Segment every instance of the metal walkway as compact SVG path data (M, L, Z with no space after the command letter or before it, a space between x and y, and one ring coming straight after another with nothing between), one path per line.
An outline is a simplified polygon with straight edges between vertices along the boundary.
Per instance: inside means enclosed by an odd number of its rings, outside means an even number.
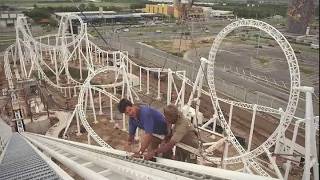
M265 180L269 178L209 167L193 164L157 158L157 162L145 161L147 160L133 158L126 152L118 150L89 145L71 141L25 132L21 134L15 133L7 144L2 161L0 155L0 180L27 179L64 179L69 180L74 179L50 160L53 158L67 168L85 179L104 180L165 180L169 179L182 180L227 180L231 179L236 180Z
M130 157L125 152L116 150L110 150L78 143L63 140L39 135L26 133L28 134L24 134L30 141L34 145L47 152L55 158L59 158L54 156L59 154L63 156L63 161L69 160L75 162L83 168L89 169L93 171L90 176L97 175L96 179L127 179L125 180L134 179L132 180L141 179L193 179L216 180L221 180L226 178L213 177L214 176L182 169L171 167L140 159Z
M26 141L20 134L16 133L12 135L12 136L5 150L0 166L0 179L3 180L20 179L18 180L31 179L39 179L54 180L61 179L56 173L48 164Z
M236 180L244 179L249 180L259 180L272 179L274 178L269 178L225 170L193 164L162 159L162 162L154 162L133 158L127 152L103 147L89 145L41 135L28 133L22 134L34 145L60 162L85 179L94 179L137 180L148 180L152 179L157 180L165 180L169 179L184 180L227 180L231 179Z

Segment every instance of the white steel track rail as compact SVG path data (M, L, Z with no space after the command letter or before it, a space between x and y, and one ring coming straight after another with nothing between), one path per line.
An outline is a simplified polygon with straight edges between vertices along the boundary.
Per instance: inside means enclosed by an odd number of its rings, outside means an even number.
M252 170L260 175L269 176L255 159L260 155L264 153L276 143L279 135L284 133L288 127L294 116L299 98L300 76L297 59L291 46L282 34L273 27L261 21L247 19L243 19L232 23L224 28L216 37L209 54L209 59L206 61L207 65L207 75L209 90L202 88L201 93L206 96L210 97L216 117L219 121L226 134L226 138L235 149L237 150L238 154L232 157L227 157L223 159L223 165L231 164L243 163L248 172ZM9 84L9 89L14 89L15 81L19 80L17 75L13 77L13 73L19 73L22 79L30 79L33 72L37 72L38 76L52 87L60 91L71 98L78 96L78 102L74 110L73 116L79 117L88 134L102 147L113 149L103 139L99 137L91 127L87 119L86 111L90 109L96 122L94 94L99 93L99 106L101 114L101 95L107 96L110 100L111 111L114 102L118 102L120 98L127 97L133 101L139 98L132 84L133 82L134 68L139 70L137 77L139 80L139 91L145 91L149 93L151 88L149 82L153 75L157 82L157 99L161 99L161 94L167 94L167 103L173 103L183 107L186 88L185 85L194 86L193 82L185 76L186 71L174 71L164 68L153 68L141 66L129 59L127 52L115 51L107 51L102 49L89 40L87 30L87 25L77 16L66 16L61 19L59 29L57 35L50 35L34 38L24 17L18 17L16 29L17 29L17 39L16 43L8 47L4 55L4 62L5 74ZM279 110L269 107L260 105L234 101L217 97L215 86L215 77L214 72L216 57L219 47L225 37L231 32L239 27L252 27L257 28L267 33L276 40L283 51L288 63L291 80L290 97L285 111ZM237 107L258 113L259 112L281 116L280 122L278 126L268 139L256 148L248 151L242 147L235 137L229 126L219 105L220 101L231 105ZM116 72L116 79L113 84L101 85L93 85L90 81L99 74L109 71ZM73 19L80 21L80 31L79 35L67 34L67 28L72 26L71 21ZM80 81L71 76L70 68L72 63L79 67L78 71L80 76ZM160 81L162 75L168 76L168 81L166 91L161 92L162 85ZM217 164L221 163L221 158L217 157L207 156L207 159ZM147 75L146 87L142 87L142 74ZM54 74L56 80L51 80L44 70ZM63 83L60 78L64 70L67 82ZM122 87L122 95L116 94L116 87ZM83 83L84 76L83 70L88 72L87 77ZM175 81L181 81L181 88L179 89ZM125 123L125 119L123 116L123 130L126 130ZM172 94L177 95L176 101L173 101ZM16 65L18 60L21 66ZM122 79L117 81L120 75ZM202 72L202 79L205 72ZM72 117L68 123L71 123Z
M114 178L124 179L124 177L128 179L174 179L181 180L185 179L188 180L195 179L219 180L226 179L220 176L222 175L216 176L205 173L201 173L190 170L186 170L140 159L131 158L126 152L110 149L106 150L98 147L59 139L30 133L23 133L24 137L34 145L40 149L46 152L51 156L55 158L60 162L73 170L84 178L91 179L116 179ZM245 174L238 173L238 179L241 175L246 176ZM104 174L105 172L109 173Z
M263 148L268 149L276 143L277 138L281 131L285 131L289 125L293 117L298 103L300 90L299 92L298 88L300 85L300 74L297 59L293 50L291 46L284 36L277 30L273 27L268 24L261 21L249 19L245 19L243 20L235 21L224 28L216 37L210 51L209 56L209 62L207 72L208 79L208 83L210 88L212 103L218 113L220 121L228 136L228 138L232 144L240 154L240 156L234 157L230 157L224 160L225 163L234 163L242 161L243 159L248 160L251 167L258 171L259 174L264 175L268 175L265 171L260 168L252 159L265 152ZM214 81L215 77L214 72L214 66L216 55L218 51L220 45L225 37L231 32L236 29L241 27L252 27L257 28L267 33L276 40L279 45L283 51L287 60L289 68L291 83L290 95L288 104L286 110L283 114L282 118L279 125L272 135L261 145L257 148L249 152L247 152L240 144L232 132L226 121L219 105L214 99L216 95L215 85ZM213 161L219 161L219 158L212 158Z

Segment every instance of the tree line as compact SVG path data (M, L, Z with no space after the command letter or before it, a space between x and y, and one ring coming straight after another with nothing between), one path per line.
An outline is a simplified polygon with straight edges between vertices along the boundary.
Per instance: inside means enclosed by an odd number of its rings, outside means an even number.
M31 10L23 12L24 14L32 19L36 22L38 22L42 20L43 19L47 19L51 20L51 15L55 13L56 12L68 12L89 11L98 11L99 7L103 7L104 12L105 11L121 11L125 9L123 7L115 6L96 6L96 4L92 3L85 4L83 3L78 6L80 7L72 6L68 6L48 7L39 7L36 5L33 6L35 7ZM137 1L129 5L129 9L140 9L145 7L145 5L142 1L130 0L123 0L129 2L133 1ZM106 2L117 2L119 1L113 0L103 0Z
M269 4L263 5L260 4L260 5L255 4L255 6L249 6L249 7L245 4L233 4L231 5L225 6L219 5L215 5L214 4L213 9L220 10L233 11L235 15L239 16L237 17L250 18L255 18L260 19L273 16L276 15L280 15L286 18L288 5L273 5Z

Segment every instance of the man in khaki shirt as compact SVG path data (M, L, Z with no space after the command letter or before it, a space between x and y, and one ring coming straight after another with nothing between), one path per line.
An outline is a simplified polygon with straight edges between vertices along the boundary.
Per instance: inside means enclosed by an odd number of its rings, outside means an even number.
M168 105L168 106L164 108L164 114L168 125L170 128L173 124L172 133L171 131L172 136L169 141L161 145L160 146L160 147L153 151L149 153L145 156L145 159L150 159L154 156L160 153L164 153L169 151L173 148L175 144L180 142L192 147L198 149L199 145L199 143L196 131L191 123L191 122L184 118L182 114L175 105ZM196 156L185 150L181 148L177 147L176 148L176 154L175 159L181 161L196 163Z

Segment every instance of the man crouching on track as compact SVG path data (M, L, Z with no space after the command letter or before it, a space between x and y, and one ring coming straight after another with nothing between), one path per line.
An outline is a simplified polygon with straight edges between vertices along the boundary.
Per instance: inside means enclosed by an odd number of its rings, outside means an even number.
M199 146L199 141L197 133L195 129L189 120L185 119L183 115L178 109L175 105L169 105L164 108L164 113L168 127L170 127L174 124L172 131L172 136L170 140L166 143L160 145L160 147L153 151L148 153L144 158L147 160L151 159L156 155L160 153L164 153L169 151L179 142L181 142L187 145L192 147L196 150L198 150ZM192 163L196 163L197 162L196 157L196 155L191 153L190 152L178 147L176 147L176 151L175 158L176 160L181 161Z
M142 155L148 147L148 151L150 152L158 147L161 142L161 138L163 139L168 134L167 125L163 114L156 110L152 108L145 105L137 105L126 99L121 99L118 105L118 109L120 113L124 113L129 116L129 131L128 146L131 146L134 141L134 138L137 128L144 129L145 133L142 139L140 149L139 151L134 153L132 157L142 157Z

